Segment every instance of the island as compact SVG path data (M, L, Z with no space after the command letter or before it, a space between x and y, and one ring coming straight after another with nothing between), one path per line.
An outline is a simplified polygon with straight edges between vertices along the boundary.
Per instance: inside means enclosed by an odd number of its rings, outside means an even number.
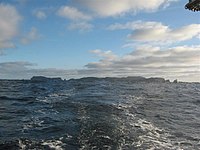
M33 82L47 82L52 81L50 82L54 81L52 82L58 82L63 81L60 77L52 78L50 78L42 76L34 76L30 79L32 83Z

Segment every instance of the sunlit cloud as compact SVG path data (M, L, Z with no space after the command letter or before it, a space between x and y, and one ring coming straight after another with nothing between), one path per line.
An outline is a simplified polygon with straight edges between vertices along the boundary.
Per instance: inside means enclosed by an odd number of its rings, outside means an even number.
M141 11L150 12L155 11L161 7L165 7L170 5L171 2L174 2L178 0L152 0L148 1L144 0L106 0L75 0L75 2L80 4L88 8L95 13L96 13L97 16L106 17L117 16L122 15L126 13L135 13Z
M169 78L175 78L179 76L183 76L192 72L200 75L200 66L199 68L200 60L200 45L194 46L181 46L163 49L159 47L154 47L146 45L144 46L139 46L132 52L123 56L117 56L113 57L113 53L110 52L108 53L100 51L96 54L102 58L98 61L89 63L85 66L89 69L100 70L103 72L110 72L110 74L127 75L132 75L155 76L163 76ZM200 80L196 78L193 80ZM191 80L193 79L191 75ZM113 58L115 59L109 59Z
M168 26L161 24L163 23L157 22L149 22L137 21L133 21L135 22L130 22L123 24L121 24L117 23L109 26L108 29L111 30L129 30L133 32L128 35L129 40L132 40L138 42L145 43L147 42L159 44L168 43L174 43L189 40L193 38L197 38L199 36L200 32L200 24L192 24L173 29Z

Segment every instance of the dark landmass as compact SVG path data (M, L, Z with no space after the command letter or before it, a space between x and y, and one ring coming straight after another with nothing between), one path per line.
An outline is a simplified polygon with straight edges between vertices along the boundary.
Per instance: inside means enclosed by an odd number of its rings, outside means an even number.
M127 77L120 77L122 78L114 77L107 77L103 78L93 77L87 77L79 79L72 79L68 80L71 81L80 80L90 82L91 80L91 82L95 80L103 80L116 81L120 81L135 82L151 82L166 83L170 83L170 81L168 80L166 80L163 78L156 77L152 78L147 78L139 76L131 76Z
M147 78L140 76L136 76L120 77L106 77L102 78L94 77L85 77L78 79L61 80L63 79L59 77L53 78L51 78L43 76L34 76L29 80L19 80L22 81L28 81L28 82L30 81L35 83L46 82L56 82L69 81L71 82L76 81L80 81L93 82L95 80L105 80L114 81L112 82L116 81L120 81L135 82L145 82L149 83L153 82L158 83L178 83L178 81L177 79L172 82L169 81L171 80L167 80L163 78L159 77L155 77ZM8 81L5 79L0 79L1 80ZM11 80L14 81L20 81L18 80Z
M174 83L178 83L178 80L177 79L172 82Z
M57 82L64 81L62 79L58 77L59 78L50 78L42 76L33 76L30 80L33 82L49 82L50 81Z

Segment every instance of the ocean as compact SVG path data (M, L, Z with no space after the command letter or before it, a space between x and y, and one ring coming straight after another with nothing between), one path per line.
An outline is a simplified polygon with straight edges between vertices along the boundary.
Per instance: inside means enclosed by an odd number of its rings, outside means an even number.
M43 82L27 80L0 80L0 150L200 150L200 83L189 83L179 82L181 83L162 82L155 80L137 80L134 78L81 78L83 79L63 80L47 80Z

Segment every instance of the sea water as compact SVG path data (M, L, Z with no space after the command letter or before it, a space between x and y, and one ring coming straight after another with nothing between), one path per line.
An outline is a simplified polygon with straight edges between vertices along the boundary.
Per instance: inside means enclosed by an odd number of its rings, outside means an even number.
M73 150L153 150L200 150L200 83L188 83L150 82L131 80L106 78L102 79L92 78L84 79L54 82L34 82L22 80L0 80L0 150L25 150L38 149Z

